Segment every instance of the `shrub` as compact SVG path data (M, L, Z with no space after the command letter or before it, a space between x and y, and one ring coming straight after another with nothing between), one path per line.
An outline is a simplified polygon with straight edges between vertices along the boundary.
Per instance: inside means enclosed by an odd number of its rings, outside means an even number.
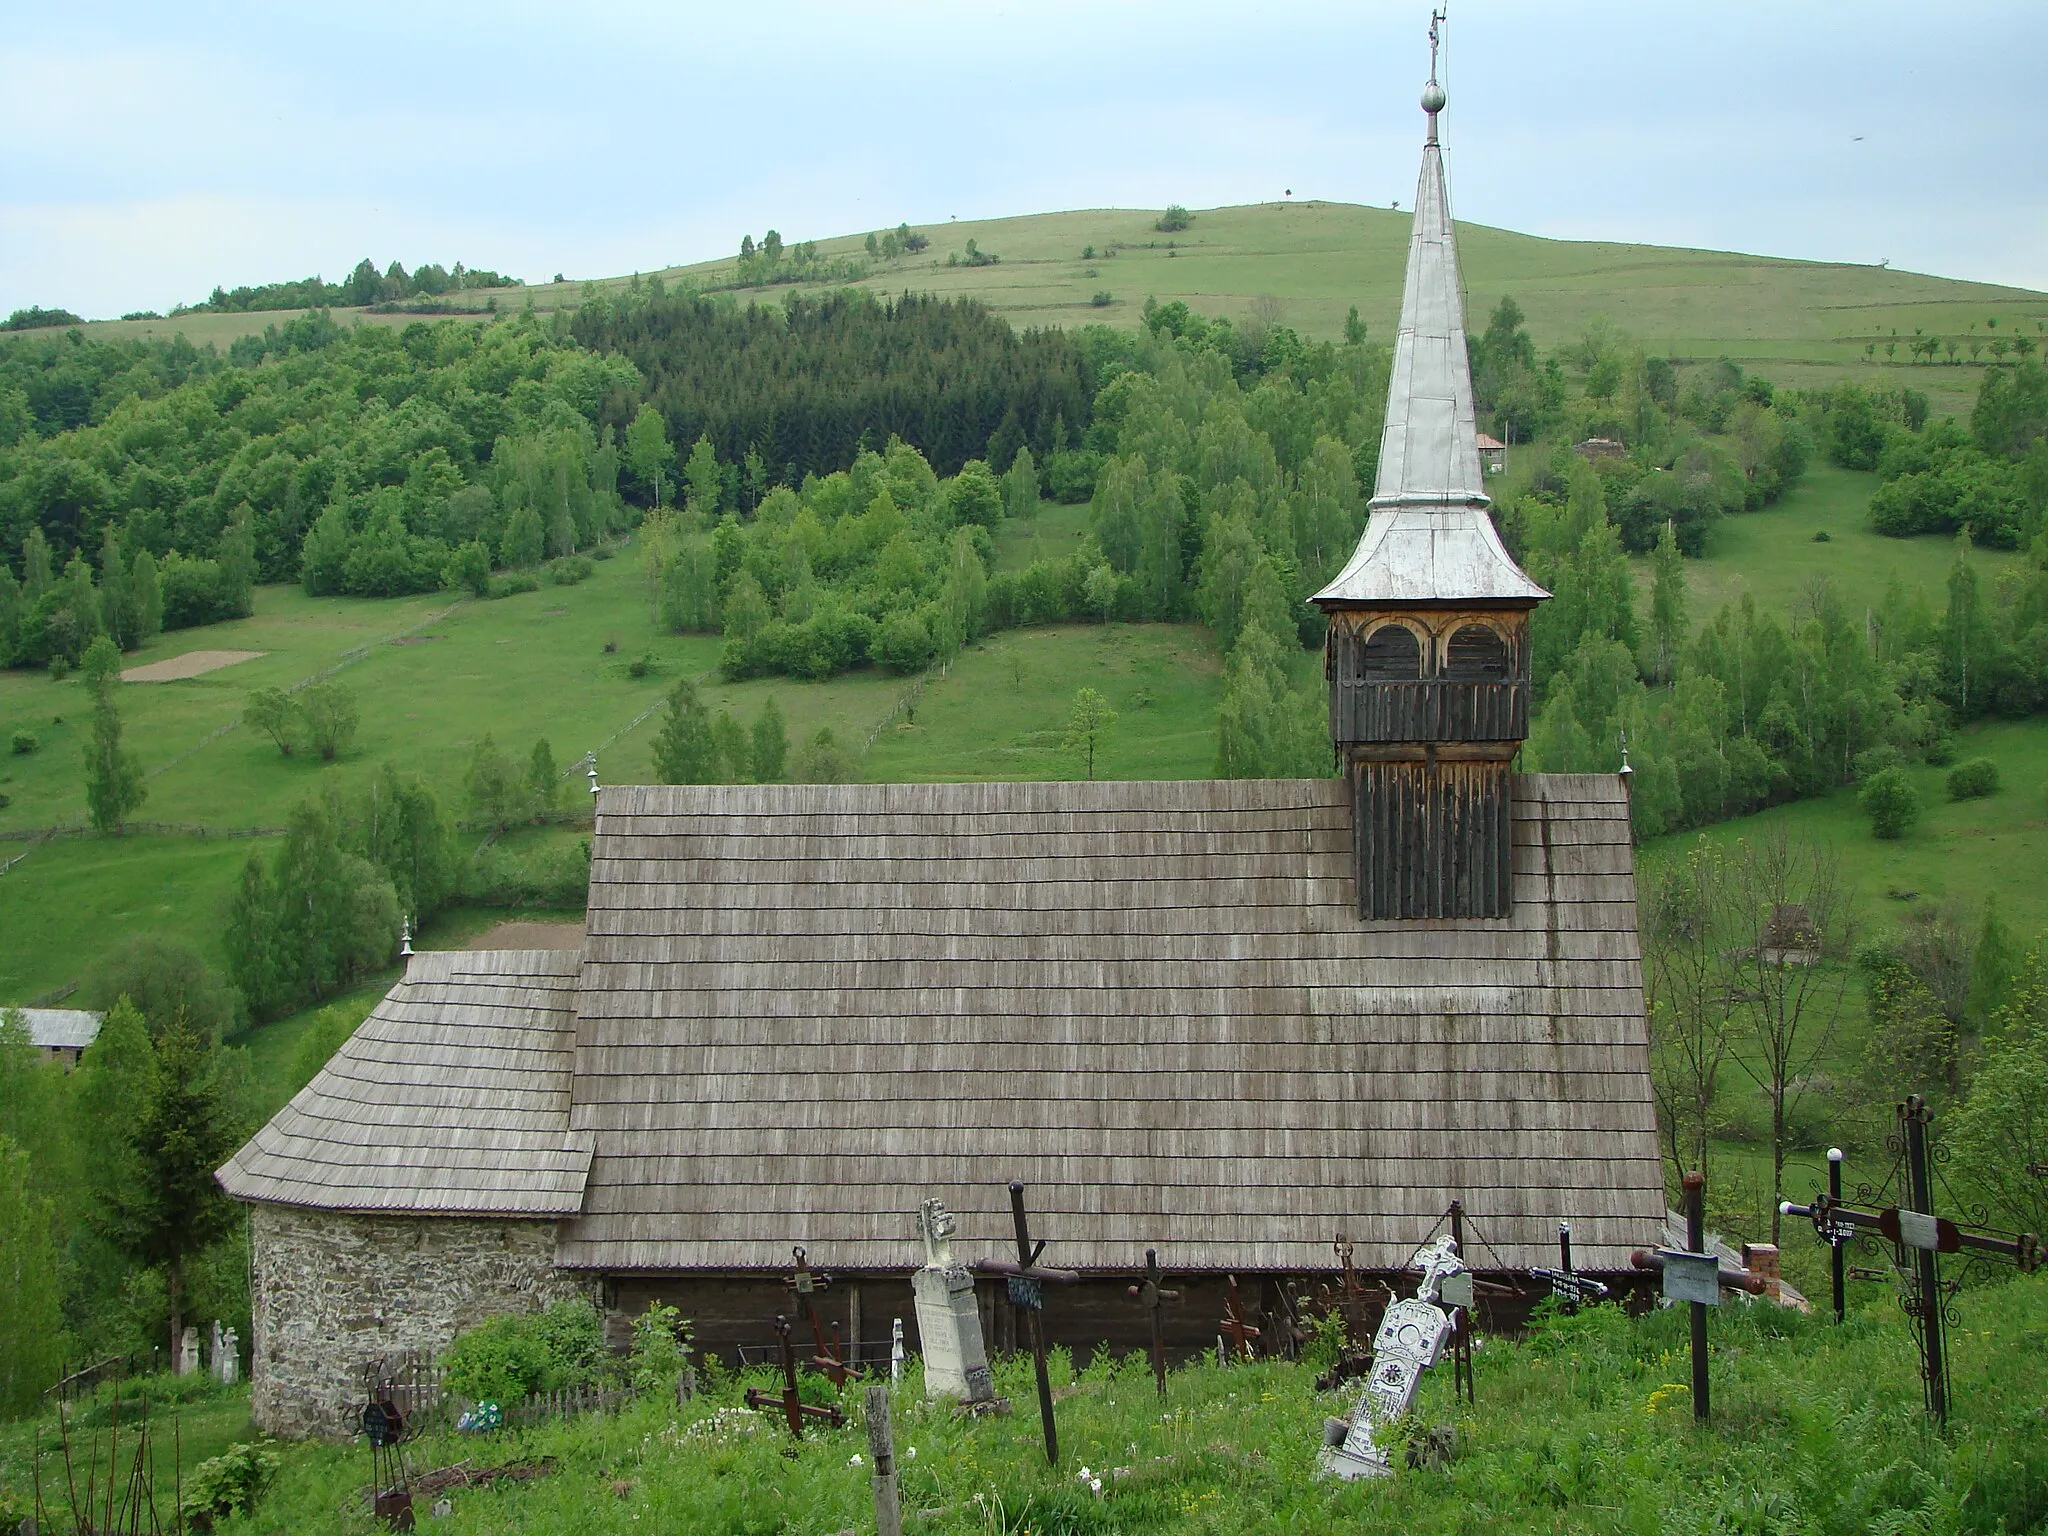
M16 755L27 755L37 751L39 744L39 739L32 731L25 729L18 729L13 732L11 739L11 750Z
M493 580L488 594L494 599L538 591L540 584L538 578L530 572L519 572Z
M656 674L659 669L659 664L652 652L645 652L627 663L627 673L630 679L640 680Z
M1098 308L1110 306L1113 302L1113 295L1108 290L1099 290L1091 297L1091 305Z
M1903 755L1897 747L1888 743L1882 743L1855 755L1853 765L1855 778L1858 783L1864 782L1882 771L1903 765Z
M1987 796L1997 792L2000 786L1999 770L1995 762L1988 758L1979 757L1960 764L1950 770L1946 781L1949 798L1959 801Z
M1184 206L1175 204L1169 206L1155 223L1155 229L1161 232L1174 233L1186 230L1192 222L1192 216Z
M1873 775L1865 783L1859 794L1859 805L1871 819L1873 835L1879 839L1892 840L1902 837L1917 817L1920 809L1918 799L1904 769L1893 765Z
M556 558L547 568L547 580L552 584L560 586L572 586L587 578L594 571L594 563L588 557L580 555L567 555Z
M216 1520L247 1511L280 1469L281 1459L277 1452L264 1446L237 1443L220 1456L201 1462L185 1483L180 1509L185 1521L198 1531L211 1531Z
M473 597L484 598L491 594L491 565L489 551L481 541L472 540L456 548L450 556L444 571L444 583L450 590L467 590Z
M516 1402L534 1393L553 1392L591 1381L604 1357L601 1319L589 1302L578 1299L557 1302L540 1313L495 1317L457 1337L442 1357L447 1389L475 1401Z

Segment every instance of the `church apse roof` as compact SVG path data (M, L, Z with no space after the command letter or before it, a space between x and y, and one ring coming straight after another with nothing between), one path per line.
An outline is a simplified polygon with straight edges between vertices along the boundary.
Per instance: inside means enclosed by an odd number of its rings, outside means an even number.
M1362 922L1355 916L1348 801L1342 780L605 788L600 798L583 974L577 994L573 1129L595 1147L581 1215L561 1228L558 1263L617 1272L783 1268L795 1242L837 1268L914 1268L916 1203L935 1194L959 1214L962 1246L997 1252L1009 1234L1006 1181L1026 1182L1035 1226L1075 1268L1128 1268L1149 1244L1178 1269L1323 1269L1340 1231L1370 1267L1399 1268L1455 1195L1501 1263L1546 1263L1562 1217L1584 1266L1625 1270L1630 1249L1653 1241L1665 1200L1648 1080L1627 802L1614 776L1517 779L1512 918L1480 921Z
M580 957L576 951L420 952L400 980L315 1078L219 1171L219 1182L239 1199L360 1212L543 1217L573 1213L581 1204L590 1150L568 1132L574 989Z

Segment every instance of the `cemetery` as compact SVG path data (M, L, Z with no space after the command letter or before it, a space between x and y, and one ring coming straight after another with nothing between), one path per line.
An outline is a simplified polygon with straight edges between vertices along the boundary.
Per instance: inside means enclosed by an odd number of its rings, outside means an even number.
M1531 723L1531 614L1552 597L1510 555L1487 512L1501 445L1477 431L1433 47L1420 177L1370 519L1351 559L1311 600L1326 616L1327 721L1338 777L1113 782L636 784L591 781L588 915L557 947L413 951L406 920L403 974L305 1086L217 1168L218 1187L246 1208L251 1337L219 1319L189 1321L166 1360L113 1358L65 1371L45 1415L0 1439L1 1514L25 1532L687 1531L691 1532L2010 1531L2048 1528L2048 1291L2041 1234L2001 1230L1950 1189L1937 1116L1903 1092L1884 1161L1829 1153L1826 1187L1781 1206L1784 1244L1819 1245L1831 1287L1809 1298L1787 1280L1778 1244L1722 1242L1698 1171L1669 1200L1649 1051L1626 743L1607 773L1518 773ZM1804 908L1772 911L1756 965L1806 968L1819 950ZM35 1037L76 1062L100 1020ZM243 1408L261 1442L215 1439Z

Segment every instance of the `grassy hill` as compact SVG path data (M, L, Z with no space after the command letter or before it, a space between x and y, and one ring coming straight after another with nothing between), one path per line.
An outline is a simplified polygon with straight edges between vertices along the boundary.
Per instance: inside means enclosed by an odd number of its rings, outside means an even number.
M1866 362L1864 345L1914 333L1965 335L1994 317L2003 331L2048 325L2048 294L1871 267L1644 245L1553 240L1468 224L1459 233L1469 310L1480 316L1510 292L1528 313L1531 334L1543 348L1577 335L1600 314L1651 350L1683 357L1730 357L1784 385L1807 386L1845 375L1903 381L1930 393L1938 410L1964 409L1974 396L1980 367ZM1328 202L1288 202L1199 210L1190 229L1169 236L1153 229L1157 210L1084 210L930 226L931 249L881 266L859 286L887 295L907 290L979 297L1021 326L1137 325L1144 298L1182 299L1205 313L1243 316L1261 294L1283 302L1285 322L1313 337L1334 337L1354 303L1375 334L1386 336L1396 324L1410 214ZM96 335L188 335L220 345L286 317L273 312L95 323ZM480 305L494 295L500 306L574 307L584 282L464 295ZM716 289L732 283L737 258L660 269L664 278ZM822 255L860 257L865 232L816 240ZM988 266L947 265L970 241L1002 261ZM740 290L740 297L774 303L813 286ZM410 324L411 315L364 315L374 323Z

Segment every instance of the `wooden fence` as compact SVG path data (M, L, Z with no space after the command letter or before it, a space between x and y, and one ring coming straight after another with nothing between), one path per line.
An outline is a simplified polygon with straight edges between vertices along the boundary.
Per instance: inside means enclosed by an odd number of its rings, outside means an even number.
M449 1391L442 1367L410 1356L391 1370L385 1362L371 1362L360 1372L367 1393L373 1387L395 1404L409 1425L421 1430L429 1428L450 1429L476 1404L470 1399ZM500 1403L501 1423L504 1428L529 1428L548 1423L562 1422L594 1413L615 1414L636 1398L637 1390L624 1386L599 1386L588 1384Z

